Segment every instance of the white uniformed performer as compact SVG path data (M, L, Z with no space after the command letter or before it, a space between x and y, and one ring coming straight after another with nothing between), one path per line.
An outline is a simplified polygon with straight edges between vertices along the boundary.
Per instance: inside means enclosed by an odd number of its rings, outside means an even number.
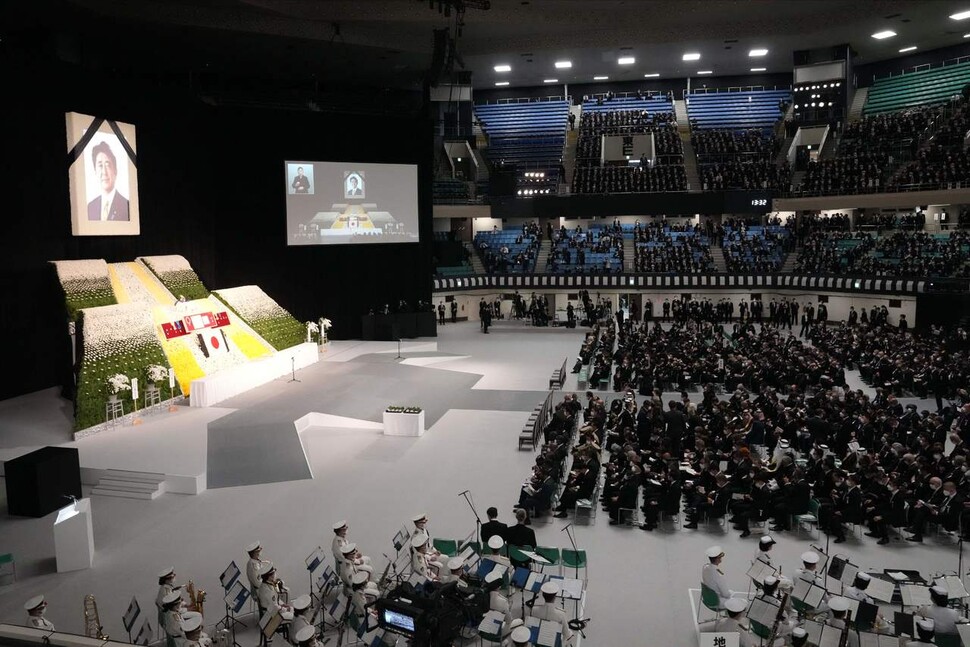
M778 591L780 587L780 579L774 576L768 576L764 578L761 594L757 598L779 604L781 600L778 595ZM790 603L786 601L785 607L782 610L782 615L781 620L778 624L778 636L782 637L791 633L794 622L793 616L789 613L790 609Z
M181 647L212 647L212 640L203 630L203 618L201 614L194 612L183 613L182 623L182 627L185 637Z
M745 626L741 624L741 619L747 607L746 601L741 598L730 598L725 603L725 609L727 613L727 617L715 623L715 631L719 633L735 633L739 634L739 647L754 647L755 643L749 631Z
M444 584L455 582L458 589L466 590L468 586L462 577L464 573L463 567L465 561L460 557L457 556L450 559L447 564L447 568L449 572L439 577L439 581Z
M247 546L246 551L249 557L246 567L246 571L247 579L250 584L250 591L253 598L257 597L261 581L259 575L259 571L265 561L260 558L262 548L261 543L257 541Z
M360 555L355 543L351 542L341 546L342 560L339 566L339 574L340 578L347 590L351 589L354 576L358 573L364 573L368 580L372 577L372 569L369 565L360 563ZM377 584L373 582L368 581L366 586L368 593L377 592Z
M181 587L174 586L175 572L174 567L168 567L159 572L158 577L159 589L155 601L158 613L158 626L162 626L163 608L163 600L167 595L173 591L180 591Z
M536 605L531 611L530 615L541 620L556 622L562 626L563 645L571 644L573 636L573 632L568 625L568 619L565 612L558 604L558 596L560 593L560 586L551 580L542 585L540 590L544 603L543 605Z
M871 578L867 573L860 571L855 576L852 585L845 588L843 592L843 596L852 600L873 604L873 599L864 592L869 585Z
M504 539L498 535L492 535L488 541L488 554L485 555L485 558L511 569L511 562L508 557L501 554L501 551L505 545Z
M266 561L261 567L259 573L261 583L258 592L257 600L261 611L261 616L269 613L278 612L289 615L293 609L288 605L280 602L279 597L278 580L276 576L276 569L272 562Z
M289 641L294 645L298 645L297 636L302 628L309 626L313 628L310 619L312 615L312 601L310 595L304 594L296 598L292 601L293 619L290 623L288 630Z
M26 626L49 631L55 631L55 626L44 616L47 605L44 595L38 595L30 599L24 604L24 608L28 615L28 621Z
M412 518L415 528L412 537L420 535L424 536L427 540L427 556L430 564L437 569L438 572L444 572L445 566L441 553L433 547L432 540L426 526L429 518L427 514L422 513Z
M426 535L416 534L411 539L411 547L412 551L411 560L411 564L413 572L424 578L431 580L437 580L437 574L436 569L431 561L428 554L428 540Z
M832 617L826 620L827 624L841 631L847 627L846 615L850 607L849 601L845 597L839 596L833 596L828 603L829 609L832 613ZM848 632L847 647L859 647L859 637L856 631L851 630Z
M166 641L167 647L180 647L185 638L185 634L182 628L182 618L180 609L181 605L181 597L179 591L171 591L163 600L162 628L166 636Z
M930 588L930 596L933 604L921 607L917 610L917 615L932 619L934 623L934 634L939 635L958 636L957 623L962 624L966 621L957 610L949 607L948 591L939 585L935 585Z
M709 562L702 567L702 583L717 593L719 598L720 606L724 606L727 600L732 597L733 592L728 588L725 577L719 566L725 554L723 550L718 544L707 549L705 552Z
M795 627L791 633L791 647L805 647L808 643L808 633L803 627Z
M368 609L368 605L373 601L373 597L368 597L368 589L365 588L368 582L367 574L363 572L358 572L353 576L351 602L354 612L360 620L368 620L367 627L376 625L377 611L372 607Z
M801 554L802 567L795 570L795 577L812 582L824 588L824 581L817 571L820 556L813 551L807 551ZM819 606L809 611L812 615L824 613L830 609L827 604L828 596L827 592L823 597L823 599Z
M504 616L503 624L507 624L512 621L511 610L511 606L508 598L499 591L502 585L502 575L493 570L486 574L484 581L484 589L489 592L489 609L503 614Z

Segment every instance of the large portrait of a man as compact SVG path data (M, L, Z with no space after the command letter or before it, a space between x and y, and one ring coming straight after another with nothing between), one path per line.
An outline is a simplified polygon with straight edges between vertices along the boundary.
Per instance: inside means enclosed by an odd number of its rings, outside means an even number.
M77 113L67 113L67 146L70 163L69 172L72 231L75 236L96 235L138 235L140 231L137 185L137 152L134 126L123 122Z
M345 198L365 198L365 186L364 182L363 171L351 171L345 173L345 177L344 182Z
M117 157L107 141L103 140L92 148L90 158L99 191L96 197L89 201L87 211L89 221L129 221L129 203L127 198L119 189L117 184L118 176L118 168Z

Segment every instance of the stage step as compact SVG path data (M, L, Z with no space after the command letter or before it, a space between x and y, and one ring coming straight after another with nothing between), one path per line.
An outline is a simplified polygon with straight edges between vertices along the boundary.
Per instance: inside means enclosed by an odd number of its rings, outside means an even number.
M124 498L148 500L152 500L156 498L161 494L158 491L152 492L140 492L125 490L116 490L104 489L100 487L96 487L91 490L91 494L119 498Z
M151 500L157 498L162 492L162 485L167 478L162 474L109 469L92 490L92 494L115 497Z

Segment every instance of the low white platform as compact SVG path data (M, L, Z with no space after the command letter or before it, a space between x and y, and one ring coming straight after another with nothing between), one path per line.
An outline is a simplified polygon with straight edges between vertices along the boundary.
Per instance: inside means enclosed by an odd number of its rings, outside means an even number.
M268 383L295 370L299 370L318 362L319 356L318 346L314 343L305 343L278 352L271 356L236 366L192 381L190 403L192 407L208 407Z
M398 413L385 411L383 414L384 435L391 436L420 437L425 433L425 412L423 410L418 413Z

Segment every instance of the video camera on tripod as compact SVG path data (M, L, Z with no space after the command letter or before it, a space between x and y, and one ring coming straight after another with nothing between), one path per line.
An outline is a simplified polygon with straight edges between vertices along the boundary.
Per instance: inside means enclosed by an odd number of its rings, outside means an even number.
M488 610L488 592L478 587L459 588L455 581L444 585L435 584L425 588L416 588L404 582L375 603L378 613L378 623L382 629L405 637L411 640L412 647L446 647L458 636L464 626L479 623Z

